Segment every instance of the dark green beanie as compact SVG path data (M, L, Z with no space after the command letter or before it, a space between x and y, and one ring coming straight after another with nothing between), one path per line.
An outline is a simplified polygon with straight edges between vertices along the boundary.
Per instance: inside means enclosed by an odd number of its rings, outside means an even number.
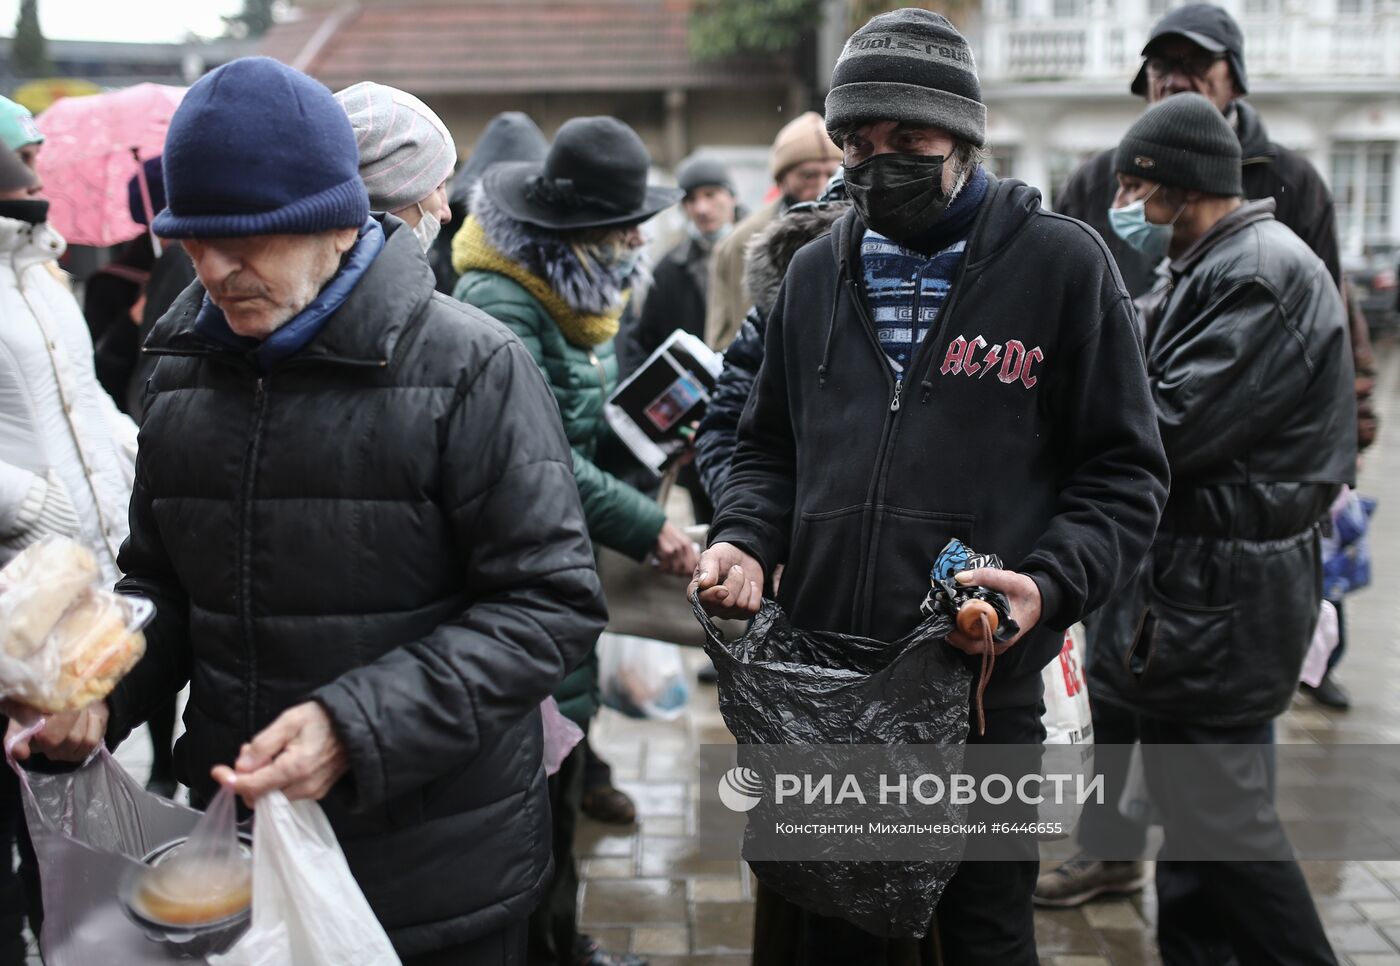
M1237 134L1213 104L1199 93L1181 93L1170 97L1149 108L1130 128L1115 152L1115 171L1159 183L1221 196L1242 196L1241 150Z

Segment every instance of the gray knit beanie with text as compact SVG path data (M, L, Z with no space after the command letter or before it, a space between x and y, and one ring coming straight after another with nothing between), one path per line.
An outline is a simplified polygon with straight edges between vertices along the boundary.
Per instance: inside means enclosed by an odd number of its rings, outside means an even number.
M851 36L836 63L824 112L828 131L852 124L891 120L944 129L956 137L980 147L985 145L986 109L982 99L975 63L967 41L945 17L925 9L901 9L874 17Z

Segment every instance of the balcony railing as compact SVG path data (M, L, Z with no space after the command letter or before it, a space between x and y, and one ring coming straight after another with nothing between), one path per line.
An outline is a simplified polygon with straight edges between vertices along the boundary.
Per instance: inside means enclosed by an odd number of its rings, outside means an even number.
M1140 61L1140 50L1153 22L1150 18L1099 17L1027 19L986 16L980 32L979 71L984 81L1089 80L1121 80ZM1400 11L1389 11L1362 18L1320 17L1314 12L1288 13L1273 17L1240 17L1246 41L1246 61L1251 78L1278 77L1297 79L1400 78Z

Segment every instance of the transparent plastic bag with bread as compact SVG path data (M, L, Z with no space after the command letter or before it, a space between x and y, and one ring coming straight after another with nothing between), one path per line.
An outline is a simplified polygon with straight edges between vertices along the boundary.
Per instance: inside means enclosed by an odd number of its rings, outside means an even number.
M0 571L0 699L46 714L76 711L106 697L145 652L145 640L141 630L154 614L153 603L144 599L119 595L102 588L100 571L92 551L69 538L50 536L30 545Z

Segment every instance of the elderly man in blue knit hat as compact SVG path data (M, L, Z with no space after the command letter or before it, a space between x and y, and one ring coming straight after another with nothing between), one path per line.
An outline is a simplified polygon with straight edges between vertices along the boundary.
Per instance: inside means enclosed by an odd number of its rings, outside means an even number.
M192 87L172 120L163 160L167 203L152 228L184 245L199 275L152 331L145 348L159 360L149 382L119 590L156 602L146 656L105 702L53 723L34 743L58 758L81 757L103 734L114 745L187 681L192 688L175 767L200 804L223 782L252 804L271 790L321 801L362 890L406 964L523 963L527 918L551 878L550 830L539 706L592 646L606 618L566 441L552 396L525 346L489 316L435 293L432 274L414 232L392 215L371 216L351 122L326 87L266 57L221 66Z

